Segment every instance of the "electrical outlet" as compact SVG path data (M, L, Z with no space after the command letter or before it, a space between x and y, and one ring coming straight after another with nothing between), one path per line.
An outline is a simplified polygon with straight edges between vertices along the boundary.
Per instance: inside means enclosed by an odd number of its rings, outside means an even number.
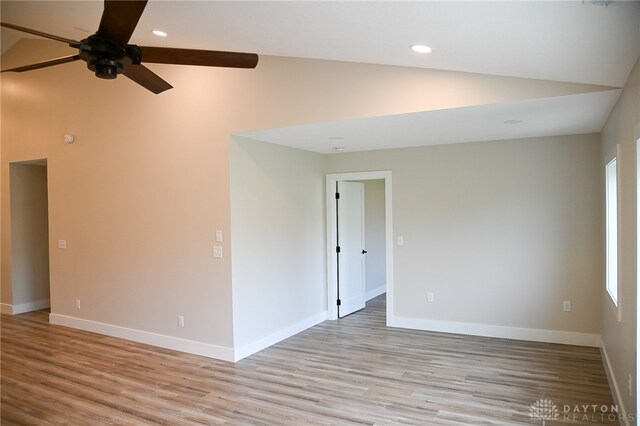
M58 240L58 248L62 249L66 249L67 247L67 241L65 240Z
M398 236L397 239L397 245L399 246L403 246L404 244L404 240L403 236Z
M76 299L75 303L76 309L80 310L81 308L81 303L80 299Z
M223 257L223 253L222 246L214 246L213 249L213 257L216 258L221 258Z
M185 325L184 316L180 315L179 317L178 315L178 323L179 327L184 327Z
M566 312L571 312L572 307L571 306L571 301L563 301L563 311Z
M431 303L432 302L434 302L434 293L432 292L428 292L427 295L427 301Z

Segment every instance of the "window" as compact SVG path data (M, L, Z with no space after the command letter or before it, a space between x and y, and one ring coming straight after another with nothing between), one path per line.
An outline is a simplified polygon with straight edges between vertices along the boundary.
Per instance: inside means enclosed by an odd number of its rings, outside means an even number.
M617 167L616 157L614 156L606 165L606 289L614 304L618 307L618 224Z

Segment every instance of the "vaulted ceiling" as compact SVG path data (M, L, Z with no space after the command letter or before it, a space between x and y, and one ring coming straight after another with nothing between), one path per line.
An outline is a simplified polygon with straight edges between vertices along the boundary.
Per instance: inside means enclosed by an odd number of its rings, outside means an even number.
M494 104L333 123L322 123L285 129L266 129L245 136L326 153L326 137L339 138L346 151L549 135L596 132L600 130L640 53L640 1L515 1L511 2L341 1L257 1L150 1L130 42L137 44L255 52L264 55L311 58L434 69L585 84L581 93ZM97 28L102 11L102 2L96 1L1 1L1 16L3 21L75 39L85 38ZM23 35L2 28L2 52ZM414 44L426 44L434 50L429 55L418 55L408 48ZM154 29L165 31L169 37L160 39L150 32ZM405 143L388 136L402 133ZM468 123L464 129L454 125L461 122Z

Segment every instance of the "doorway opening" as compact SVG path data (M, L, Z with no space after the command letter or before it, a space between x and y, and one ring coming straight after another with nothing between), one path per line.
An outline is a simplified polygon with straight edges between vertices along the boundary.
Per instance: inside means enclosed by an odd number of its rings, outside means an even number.
M386 310L387 322L393 315L393 250L392 239L393 235L392 224L392 175L390 171L330 174L326 176L327 204L327 286L328 320L344 316L345 309L340 311L338 303L342 306L345 301L345 294L340 295L340 276L344 276L350 268L343 263L348 261L339 243L340 223L338 209L344 198L336 198L337 190L342 183L356 183L364 188L365 197L364 206L364 240L365 246L355 250L351 262L357 270L360 256L367 256L362 272L365 284L359 290L366 301L386 292ZM367 187L370 191L367 199ZM357 217L357 212L350 216ZM342 231L344 236L344 224ZM367 217L369 223L367 228Z
M10 296L3 294L3 299L11 302L3 304L4 310L11 314L18 314L43 309L50 308L49 242L49 226L47 159L30 161L10 164L10 206L11 228L11 292Z

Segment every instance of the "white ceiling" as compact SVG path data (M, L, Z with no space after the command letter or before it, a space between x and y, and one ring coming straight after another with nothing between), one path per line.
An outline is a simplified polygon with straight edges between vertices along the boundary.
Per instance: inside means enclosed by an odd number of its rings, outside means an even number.
M622 87L640 54L640 1L615 1L606 6L587 1L503 1L499 2L355 1L257 1L150 1L130 42L138 44L255 52L264 55L288 56L451 70L487 74ZM419 142L428 122L429 134L439 134L440 143L461 142L488 138L499 139L554 134L561 132L581 133L599 131L619 91L613 91L496 105L490 105L338 123L329 123L251 134L256 138L321 151L327 149L327 135L342 135L350 150L374 149L394 146L435 143L431 137ZM2 0L1 7L3 21L70 38L83 39L97 28L103 7L101 1L39 2ZM527 119L520 125L504 126L502 113L515 108ZM427 56L417 56L408 47L415 43L429 44L434 52ZM383 143L392 130L401 128L406 142ZM16 36L15 32L2 28L3 52ZM170 36L162 40L150 34L156 28L166 31ZM473 117L483 117L484 126L477 127ZM590 105L582 116L570 112L585 109L585 102ZM563 109L564 113L553 115L547 112ZM466 129L450 123L465 123ZM496 124L485 129L487 122ZM563 116L563 122L553 118Z
M621 90L616 89L605 91L565 96L423 112L291 127L238 134L245 137L321 153L336 153L335 147L344 147L348 152L399 147L408 147L456 143L576 134L596 133L600 131ZM522 122L510 123L511 119Z

